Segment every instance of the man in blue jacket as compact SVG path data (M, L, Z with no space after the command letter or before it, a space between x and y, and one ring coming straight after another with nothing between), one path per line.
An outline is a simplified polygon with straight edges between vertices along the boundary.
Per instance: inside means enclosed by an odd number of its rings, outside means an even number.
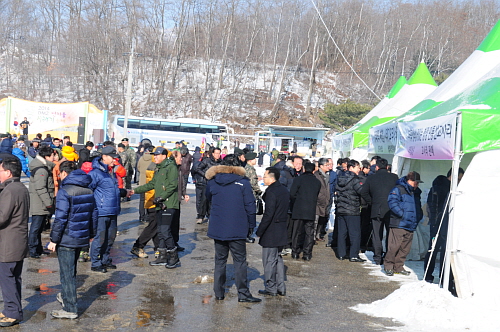
M60 269L60 277L62 292L57 294L58 301L62 304L63 308L59 310L52 310L51 315L56 318L66 318L73 319L77 318L76 267L81 248L89 245L89 240L93 237L97 216L95 209L95 203L93 191L88 188L92 180L85 172L77 168L76 163L71 161L63 161L60 166L61 187L56 198L56 205L55 218L50 236L51 241L48 246L49 250L57 252Z
M250 228L256 228L256 210L255 201L249 179L245 177L245 171L239 160L233 153L225 157L222 164L209 168L205 174L207 181L206 194L207 200L211 201L210 221L207 235L215 241L215 249L214 290L217 301L225 299L226 265L229 252L231 250L235 272L235 283L238 290L238 301L254 303L262 300L252 296L248 288L246 252L246 239Z
M120 192L115 174L111 168L114 162L114 158L118 158L115 148L111 146L107 146L102 149L102 157L95 158L92 162L92 171L88 172L92 179L89 188L93 190L98 214L98 218L96 234L91 246L90 254L91 256L91 270L95 272L107 273L107 269L116 269L116 265L112 264L110 256L110 250L116 237L117 229L117 217L120 212Z
M421 191L418 187L419 183L423 183L420 178L420 174L412 170L405 176L399 179L394 187L389 194L388 199L388 204L391 211L388 240L388 249L384 259L384 268L387 275L391 276L395 274L408 275L411 273L403 268L407 256L410 251L414 232L423 216L420 199Z

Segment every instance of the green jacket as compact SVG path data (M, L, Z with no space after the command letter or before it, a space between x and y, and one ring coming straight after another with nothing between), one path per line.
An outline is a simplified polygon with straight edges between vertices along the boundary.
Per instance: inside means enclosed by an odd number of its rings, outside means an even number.
M165 199L164 204L168 210L169 208L180 209L180 204L178 194L178 167L174 161L167 158L159 164L151 181L146 184L139 186L133 191L138 194L146 192L155 189L155 197L161 197ZM160 210L158 206L155 209Z

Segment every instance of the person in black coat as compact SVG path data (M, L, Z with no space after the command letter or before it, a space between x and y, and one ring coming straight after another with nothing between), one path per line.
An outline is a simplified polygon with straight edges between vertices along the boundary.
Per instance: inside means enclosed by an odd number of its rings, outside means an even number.
M280 254L284 246L288 244L287 233L287 226L289 202L290 195L287 189L279 181L280 173L275 167L268 167L264 175L264 184L268 186L263 197L265 204L265 211L256 233L260 238L259 243L262 247L262 258L264 269L264 278L265 290L259 290L259 294L274 296L279 295L284 296L286 292L285 283L285 270L283 260Z
M87 141L84 148L80 149L79 151L78 168L82 168L80 167L84 164L83 163L90 161L90 156L92 148L93 150L94 144L94 143L90 141Z
M196 196L196 201L197 215L196 222L200 225L205 217L205 215L208 219L210 209L205 194L206 189L207 181L205 177L205 173L213 166L220 165L221 161L220 157L221 155L221 148L214 148L212 154L202 159L202 161L195 167L194 163L192 172L195 178Z
M373 230L372 237L372 242L374 253L373 258L376 265L383 265L382 254L383 250L382 243L384 227L388 235L389 231L390 211L388 204L387 197L396 184L398 177L396 174L389 173L387 170L388 160L381 158L376 161L376 171L373 175L368 176L361 191L361 195L368 205L371 205L371 216Z
M292 232L292 258L298 259L301 251L303 251L303 260L309 261L312 257L312 251L314 243L314 234L315 232L314 225L316 217L316 210L318 195L321 188L321 183L314 175L315 165L312 163L306 163L304 167L304 173L300 176L294 179L293 183L290 190L292 218L294 226ZM304 235L303 248L301 250L300 242Z
M336 188L336 213L338 217L338 253L339 259L343 260L347 253L347 242L348 237L350 242L349 261L354 262L361 262L366 261L358 257L360 247L361 233L360 208L361 204L360 195L362 184L361 180L357 175L361 170L359 162L355 160L349 160L347 163L347 170L344 175L338 177Z

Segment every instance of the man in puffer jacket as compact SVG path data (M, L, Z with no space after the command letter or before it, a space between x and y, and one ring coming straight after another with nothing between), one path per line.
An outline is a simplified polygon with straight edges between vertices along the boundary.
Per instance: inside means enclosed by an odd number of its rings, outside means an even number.
M336 187L336 214L338 218L338 255L340 260L344 259L347 253L347 236L350 241L349 262L361 262L366 261L358 257L360 247L361 235L361 231L360 208L361 204L360 195L363 183L358 174L361 170L359 162L355 160L349 160L347 163L347 170L342 175L338 176Z
M419 173L412 171L397 181L396 185L389 194L388 199L388 205L391 210L390 223L390 229L388 237L388 249L384 261L384 268L387 275L391 277L394 273L408 276L410 272L404 269L404 264L411 247L414 232L423 216L420 199L421 191L418 187L421 182Z
M76 267L81 248L89 245L89 241L94 235L97 222L97 216L93 191L88 188L93 179L83 171L77 168L76 162L65 161L60 164L60 174L62 185L56 198L56 207L55 218L50 237L49 250L57 252L60 269L60 279L63 291L56 296L63 306L62 310L52 310L51 315L56 318L67 318L72 319L77 318Z
M89 188L93 190L98 214L98 218L96 235L92 243L90 252L92 261L91 268L92 271L106 273L108 269L116 269L116 265L112 264L112 260L110 257L110 250L116 237L117 229L117 217L120 212L120 201L121 193L114 173L112 169L114 162L114 158L119 158L113 146L107 146L102 149L102 157L95 158L92 162L93 170L88 174L93 178ZM126 191L122 188L122 192L126 195Z
M213 238L215 247L214 291L217 300L221 301L225 299L226 265L229 251L231 251L235 273L235 282L238 292L238 301L254 303L262 300L253 297L248 288L246 252L246 238L250 228L255 228L256 224L255 214L256 210L254 196L249 179L245 177L245 171L237 157L232 153L225 157L222 165L210 168L206 174L207 183L206 194L207 198L211 203L211 218L208 229L208 237Z

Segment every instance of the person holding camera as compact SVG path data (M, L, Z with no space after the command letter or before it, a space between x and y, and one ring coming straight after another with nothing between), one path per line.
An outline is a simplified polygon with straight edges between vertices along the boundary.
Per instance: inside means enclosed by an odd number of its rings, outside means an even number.
M157 229L159 241L159 248L158 246L159 256L155 261L149 263L153 266L164 265L167 269L172 269L180 266L177 247L173 235L172 229L179 217L180 213L180 206L178 190L179 178L178 166L176 161L168 158L168 150L159 146L154 152L154 162L158 165L154 175L151 181L143 185L136 188L132 193L140 194L154 189L155 193L154 203L156 207L156 213Z

